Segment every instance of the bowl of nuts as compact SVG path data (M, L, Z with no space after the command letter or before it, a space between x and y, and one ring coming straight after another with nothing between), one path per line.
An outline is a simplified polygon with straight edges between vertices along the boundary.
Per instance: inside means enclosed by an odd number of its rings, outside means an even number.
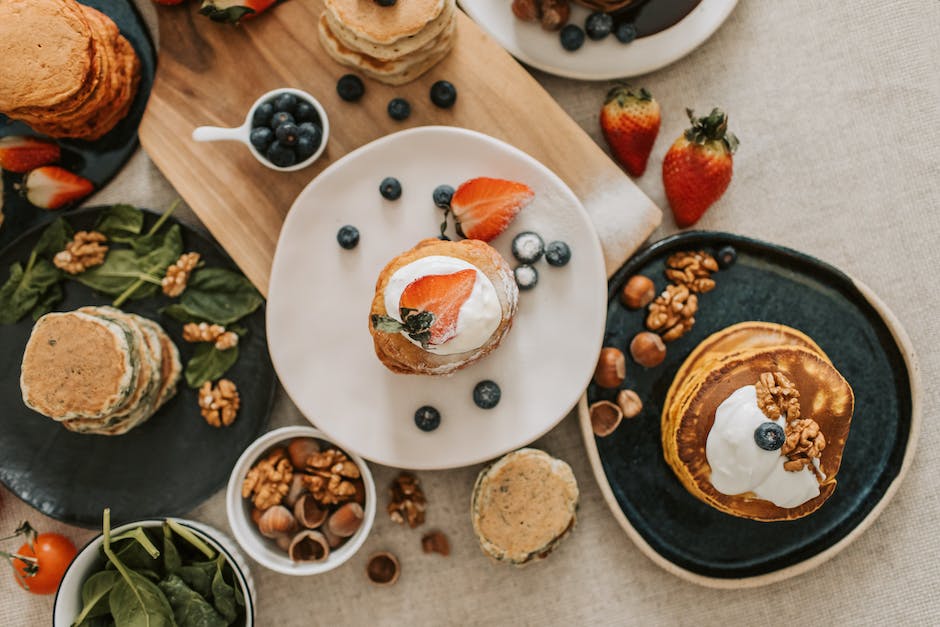
M255 440L244 452L236 463L228 484L226 498L227 515L236 540L253 559L271 570L290 575L313 575L329 571L345 562L360 548L371 530L376 510L375 485L369 469L362 459L337 447L320 431L311 427L293 426L274 430Z

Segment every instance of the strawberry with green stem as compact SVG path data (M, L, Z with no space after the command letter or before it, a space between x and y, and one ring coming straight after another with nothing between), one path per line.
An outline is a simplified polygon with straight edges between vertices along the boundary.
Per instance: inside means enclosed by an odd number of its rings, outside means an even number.
M403 332L426 349L431 345L442 345L456 335L460 308L469 299L476 281L477 270L468 269L444 275L427 275L410 282L403 291L399 302L401 321L388 316L373 315L371 319L373 327L380 332L389 333Z
M636 177L642 176L646 169L649 157L658 134L661 123L661 114L660 105L645 88L635 90L625 85L618 85L611 89L608 93L600 113L600 124L603 134L612 154L630 175Z
M242 19L249 19L255 17L282 0L204 0L199 10L200 13L207 16L214 21L228 23L238 23Z
M700 219L707 209L723 195L731 181L733 169L733 155L739 144L737 137L728 131L728 118L724 112L716 108L706 117L696 118L691 108L686 110L692 125L670 148L664 159L662 168L664 189L677 225L681 228L692 226Z

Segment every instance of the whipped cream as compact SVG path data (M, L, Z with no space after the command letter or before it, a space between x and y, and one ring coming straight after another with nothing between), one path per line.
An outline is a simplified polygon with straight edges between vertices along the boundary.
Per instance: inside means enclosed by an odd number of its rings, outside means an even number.
M786 459L779 451L768 451L760 448L755 441L754 432L760 424L770 421L758 406L756 388L752 385L739 388L720 404L716 411L714 424L708 435L706 446L706 456L711 469L711 482L717 491L731 496L751 492L758 498L769 501L778 507L789 508L796 507L819 495L819 483L813 471L806 466L799 471L787 471L782 467ZM781 417L774 422L785 428L787 422ZM813 459L814 465L819 470L818 459Z
M446 355L463 353L478 349L486 343L499 326L502 318L502 311L497 292L489 278L473 264L458 258L446 256L435 255L421 258L397 270L390 278L384 293L384 299L387 315L401 322L400 305L401 296L407 286L417 279L431 275L445 275L468 269L476 270L476 279L471 294L459 310L455 336L440 345L430 344L424 349L435 354ZM420 347L420 343L401 333L409 341Z

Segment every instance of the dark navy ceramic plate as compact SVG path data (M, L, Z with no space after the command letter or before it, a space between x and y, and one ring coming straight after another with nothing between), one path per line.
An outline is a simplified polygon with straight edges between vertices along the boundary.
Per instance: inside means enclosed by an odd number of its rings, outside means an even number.
M618 347L628 356L627 386L637 391L644 404L640 416L623 422L610 437L596 438L582 409L582 427L595 472L615 514L644 552L669 570L707 585L754 585L796 574L834 554L873 520L893 493L910 460L918 421L911 376L917 372L905 333L867 289L836 269L809 256L771 244L725 233L687 232L661 240L636 255L610 279L606 345ZM856 407L834 495L817 512L796 521L764 523L734 517L715 510L687 493L663 458L660 440L660 417L664 397L680 364L703 338L727 326L747 320L771 321L792 326L810 335L827 354L855 391ZM660 292L668 283L663 274L665 260L672 252L703 249L713 253L727 244L736 247L737 263L713 275L718 287L700 297L695 326L687 335L669 344L664 364L646 370L629 359L629 342L644 326L645 310L630 311L617 298L623 285L634 273L651 277ZM616 396L592 384L586 396L589 403Z
M96 190L100 190L117 174L138 147L137 130L150 94L156 66L155 49L144 21L132 3L127 0L81 0L82 4L90 6L108 15L132 45L141 61L141 78L136 96L128 115L103 137L93 142L70 139L58 139L62 154L58 165L93 182ZM2 184L4 222L0 230L0 248L33 226L47 223L56 217L56 212L45 211L30 204L13 186L23 179L22 175L3 171ZM10 120L0 113L0 137L15 135L40 136L24 123Z
M16 324L0 326L0 479L11 491L44 514L66 522L89 527L100 527L102 508L110 506L115 521L178 515L189 511L225 485L240 453L267 428L276 382L267 349L264 307L238 323L249 330L239 343L239 359L226 376L238 385L242 405L235 422L227 428L211 428L200 415L196 391L187 387L184 379L178 385L178 394L144 424L121 436L82 435L70 432L53 421L28 409L23 403L19 382L21 359L34 321L29 315ZM169 301L162 296L129 302L121 308L159 322L178 346L184 366L196 346L182 341L180 324L158 313ZM184 250L199 252L207 266L236 269L231 260L211 239L183 225ZM75 282L64 281L65 300L54 309L65 312L85 305L107 305L111 299ZM10 264L27 258L42 229L37 227L0 252L0 284L6 281ZM91 229L98 214L97 209L87 209L66 217L75 229ZM148 225L156 220L156 214L147 215Z

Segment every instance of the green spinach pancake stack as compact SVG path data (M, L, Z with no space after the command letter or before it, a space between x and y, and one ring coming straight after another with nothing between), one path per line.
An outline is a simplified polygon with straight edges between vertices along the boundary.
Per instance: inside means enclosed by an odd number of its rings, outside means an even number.
M121 435L146 421L175 393L182 369L177 347L158 323L111 307L84 307L72 312L46 314L36 322L26 347L21 370L21 388L25 404L33 410L58 422L71 431L104 435Z

